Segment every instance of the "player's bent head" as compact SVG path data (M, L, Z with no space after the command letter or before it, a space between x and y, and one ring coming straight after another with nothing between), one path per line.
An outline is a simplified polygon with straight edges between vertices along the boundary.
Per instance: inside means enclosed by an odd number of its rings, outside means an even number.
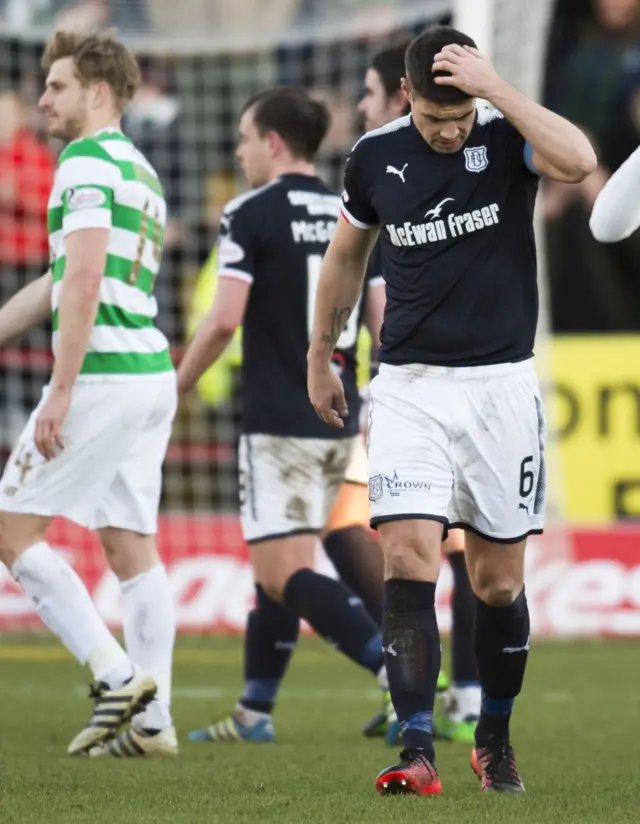
M57 31L47 45L42 60L42 66L47 72L46 89L39 103L47 117L49 133L54 136L70 140L78 137L97 119L99 129L101 120L120 116L134 96L140 84L140 72L136 59L126 46L116 40L111 32L88 35L72 31Z
M435 25L428 28L411 42L406 51L405 59L406 77L412 92L416 96L434 103L449 104L460 103L470 99L468 95L455 87L451 86L443 86L436 83L435 78L439 76L450 76L450 72L433 72L432 68L435 56L446 46L453 45L476 47L474 40L466 34L448 26Z
M364 94L358 105L358 110L364 119L366 130L378 128L408 113L409 109L408 101L402 89L402 79L405 74L405 54L409 41L405 41L397 45L383 49L375 54L367 71L364 84Z
M403 88L409 99L414 123L426 141L435 150L441 153L451 153L460 150L475 123L476 100L456 87L436 84L435 77L451 75L447 72L433 72L434 57L446 46L453 45L476 47L474 40L466 34L447 26L432 26L412 41L408 46L405 57L406 75L402 82Z
M242 111L239 130L239 145L236 153L249 183L253 186L262 185L285 171L287 165L300 161L312 163L322 142L328 133L331 121L329 112L325 104L309 95L305 90L293 87L278 87L257 94L246 102Z

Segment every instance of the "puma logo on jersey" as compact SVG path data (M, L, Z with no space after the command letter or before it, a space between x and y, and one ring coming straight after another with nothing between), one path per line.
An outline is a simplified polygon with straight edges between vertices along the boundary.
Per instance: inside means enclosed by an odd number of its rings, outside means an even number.
M425 218L436 219L440 217L444 204L450 201L453 202L455 198L448 197L443 200L434 208L427 211L424 216Z
M386 170L386 174L394 174L400 177L403 183L406 183L404 173L409 163L405 163L401 170L400 170L395 167L391 165L387 165Z

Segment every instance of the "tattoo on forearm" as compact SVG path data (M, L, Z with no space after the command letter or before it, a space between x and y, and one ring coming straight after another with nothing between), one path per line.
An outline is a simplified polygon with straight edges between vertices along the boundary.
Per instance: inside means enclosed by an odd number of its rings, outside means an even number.
M341 308L334 307L330 315L331 321L331 327L329 332L323 332L322 337L322 342L329 345L334 349L342 332L346 326L352 311L351 307L346 306Z

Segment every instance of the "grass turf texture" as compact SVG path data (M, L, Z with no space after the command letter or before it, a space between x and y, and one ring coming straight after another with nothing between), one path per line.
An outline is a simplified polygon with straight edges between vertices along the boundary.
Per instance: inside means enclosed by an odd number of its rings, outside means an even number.
M519 699L513 723L513 739L527 792L523 797L483 795L469 767L469 750L465 745L440 743L437 762L445 790L442 798L377 797L373 783L378 770L394 762L398 752L359 735L360 726L380 705L374 680L314 638L302 642L285 683L275 718L278 743L271 745L202 745L186 741L186 733L231 710L240 691L241 651L239 639L181 639L176 656L174 709L182 754L175 760L92 760L65 756L67 743L85 722L90 710L85 673L49 639L8 636L0 639L0 820L1 824L152 822L232 824L236 822L358 824L434 822L441 824L553 824L638 822L640 698L633 674L639 661L637 641L539 642L533 646L524 695Z

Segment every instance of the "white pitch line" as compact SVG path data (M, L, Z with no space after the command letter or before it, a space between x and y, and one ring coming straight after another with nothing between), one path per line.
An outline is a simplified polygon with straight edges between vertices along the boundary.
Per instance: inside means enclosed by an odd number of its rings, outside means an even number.
M295 688L284 688L279 691L278 698L282 700L307 701L371 701L380 700L381 694L379 690L367 688L361 690L345 688L315 688L311 689ZM193 701L203 701L225 699L238 699L242 691L241 684L234 688L228 687L218 687L186 686L180 685L173 688L172 696L174 700ZM30 695L40 698L50 696L58 701L62 693L52 693L41 688L37 690L29 690ZM73 690L73 698L86 698L88 693L87 687L78 685Z

